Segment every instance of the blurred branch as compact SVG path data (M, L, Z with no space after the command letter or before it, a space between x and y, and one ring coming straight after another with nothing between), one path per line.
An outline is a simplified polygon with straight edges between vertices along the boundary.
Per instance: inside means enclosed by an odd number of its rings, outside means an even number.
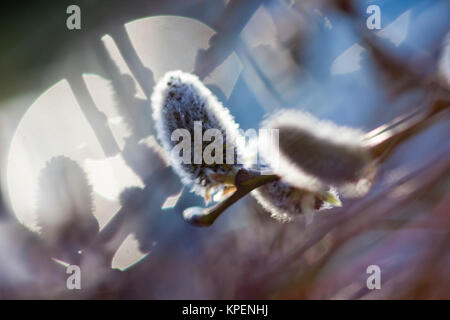
M107 123L107 119L104 113L98 110L92 97L81 74L77 73L69 73L67 77L69 84L80 107L95 134L103 150L108 157L116 154L119 152L119 148Z
M198 75L200 79L204 79L233 52L236 42L239 38L240 33L256 10L263 2L263 0L254 0L244 1L230 0L226 8L217 21L212 27L217 33L212 36L209 41L209 48L205 50L201 48L198 52L196 59L194 73Z
M373 156L380 159L381 162L386 159L400 144L428 127L436 121L440 119L438 116L442 116L442 112L448 112L450 105L450 100L438 100L431 105L428 109L424 111L420 110L396 120L393 124L384 125L367 134L368 143L371 147L370 150Z
M274 87L272 83L268 78L255 60L253 56L248 49L247 44L243 41L239 41L239 45L237 47L237 52L240 58L247 62L247 66L252 68L253 71L257 74L258 78L262 83L264 87L270 94L273 97L277 104L277 105L273 107L279 107L287 104L287 103Z
M128 66L138 82L140 86L144 91L147 98L149 98L152 92L154 84L153 74L151 70L145 67L138 55L132 43L126 30L124 24L111 29L110 33L116 44L122 56L126 58L126 62Z

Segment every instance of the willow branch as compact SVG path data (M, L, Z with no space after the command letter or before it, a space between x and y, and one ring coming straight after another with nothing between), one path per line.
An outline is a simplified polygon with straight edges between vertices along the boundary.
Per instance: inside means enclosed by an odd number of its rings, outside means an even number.
M365 141L373 156L381 162L385 160L401 143L429 126L444 112L448 111L450 105L450 101L446 100L438 100L429 108L425 111L420 110L408 115L395 120L391 123L382 126L368 133ZM278 180L279 176L273 174L265 175L253 170L242 169L236 174L234 183L237 189L234 193L223 201L209 208L193 207L186 209L183 214L186 221L197 226L210 226L228 208L253 190L265 184Z
M450 100L438 100L428 109L425 112L421 111L417 111L399 120L395 120L393 123L386 125L380 127L367 134L367 143L370 148L371 154L382 161L392 154L397 147L406 140L430 126L437 119L439 115L448 110L450 106Z
M245 196L253 190L265 184L275 181L280 178L276 175L271 174L269 175L263 175L257 171L244 169L240 169L235 176L235 181L236 191L230 196L223 201L209 208L204 208L194 207L186 209L183 214L185 219L190 223L197 226L209 226L228 208L233 204Z

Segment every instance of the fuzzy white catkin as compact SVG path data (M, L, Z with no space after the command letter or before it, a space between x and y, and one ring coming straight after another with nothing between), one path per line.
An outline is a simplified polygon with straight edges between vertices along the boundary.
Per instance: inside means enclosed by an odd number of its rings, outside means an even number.
M63 241L67 245L84 245L93 239L99 230L98 222L92 214L93 206L92 189L85 173L77 163L69 158L64 156L59 156L50 159L40 173L39 182L39 192L37 202L37 223L40 229L40 233L44 239L53 244L57 244L61 245Z
M193 186L193 191L204 196L206 191L213 183L206 172L210 170L217 173L226 173L238 167L237 160L239 147L237 144L234 153L234 165L226 165L226 144L235 145L239 135L239 127L231 115L228 109L224 107L206 86L194 75L180 71L170 71L165 74L155 87L151 99L152 108L158 137L163 147L168 153L171 158L172 165L184 184ZM218 129L222 133L224 148L224 164L208 165L202 161L202 164L194 164L194 121L202 121L202 134L208 129ZM178 141L171 141L172 131L182 128L188 130L191 136L191 164L186 164L175 159L171 151ZM203 142L202 152L207 144Z
M271 217L282 222L287 222L302 214L309 214L316 211L324 209L330 208L334 205L327 203L326 199L332 197L339 201L337 194L333 191L318 193L311 192L307 190L299 189L285 182L278 180L260 187L252 191L252 195L263 208L270 213Z
M274 115L263 123L264 128L279 129L279 148L280 152L276 172L286 181L300 188L304 188L314 191L323 191L331 185L337 187L346 197L361 196L369 190L375 169L375 162L370 155L368 149L361 144L364 133L356 129L336 125L330 121L320 120L305 112L294 110L285 110ZM273 160L273 155L266 155L262 152L263 156L270 165Z
M252 191L251 194L262 207L269 213L272 218L282 222L288 222L304 214L307 225L312 222L313 216L316 211L330 208L341 205L339 197L336 191L332 187L322 191L312 191L311 188L298 188L282 180L278 180L264 185ZM261 159L259 164L261 168L265 168L272 172L274 170L262 159ZM266 144L262 144L262 148Z

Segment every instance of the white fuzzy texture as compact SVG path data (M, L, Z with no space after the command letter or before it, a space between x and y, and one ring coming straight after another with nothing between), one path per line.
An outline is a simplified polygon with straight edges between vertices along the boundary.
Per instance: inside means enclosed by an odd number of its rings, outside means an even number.
M280 139L280 153L277 159L273 152L269 154L264 150L271 150L265 145L260 151L263 157L275 171L279 175L287 182L302 189L319 192L327 190L330 185L338 187L341 192L345 192L345 196L359 196L367 192L370 187L368 173L372 160L367 149L360 143L365 133L360 130L336 125L330 121L320 120L308 113L296 110L285 110L278 113L263 123L264 128L279 129Z
M193 189L196 193L204 195L206 189L211 183L206 174L207 165L184 164L177 161L171 151L178 142L171 141L171 135L174 130L182 128L186 129L191 133L192 141L192 156L193 158L194 121L202 121L203 131L213 128L220 130L224 138L224 143L235 143L239 135L238 126L231 115L228 109L224 107L206 86L194 75L181 71L170 71L165 74L155 87L151 99L157 134L159 139L171 158L171 163L184 184L189 185L194 184ZM220 166L212 170L216 172L223 170L224 166ZM239 146L236 146L235 156L237 156ZM226 154L225 148L222 153Z
M319 199L319 194L318 194L296 188L286 182L280 181L276 181L262 186L252 191L251 194L264 209L269 212L271 217L282 222L287 222L291 221L297 216L324 209L331 208L331 205ZM337 197L337 195L332 189L330 191Z

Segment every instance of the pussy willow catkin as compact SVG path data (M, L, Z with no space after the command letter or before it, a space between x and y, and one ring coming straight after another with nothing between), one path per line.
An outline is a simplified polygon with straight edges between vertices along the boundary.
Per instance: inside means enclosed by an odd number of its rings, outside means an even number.
M356 129L336 125L330 121L320 120L305 112L295 110L285 110L274 115L263 123L264 128L279 129L279 147L280 153L276 172L286 181L300 188L307 188L314 191L322 191L331 185L336 187L347 196L361 196L369 190L376 168L376 159L372 158L367 148L362 144L363 132ZM266 155L266 159L269 163L273 162L273 155Z
M157 135L165 150L169 152L171 159L171 163L184 184L193 186L193 191L208 198L210 189L214 189L218 184L212 177L211 173L215 173L227 175L241 167L238 160L239 146L236 142L239 136L238 126L229 112L200 80L194 75L180 71L172 71L165 74L155 87L151 99L153 115L156 125ZM214 163L206 163L203 154L209 142L200 142L200 148L196 147L196 135L200 134L202 139L207 129L218 129L221 135L223 151L222 161L214 161ZM177 129L185 129L189 140L190 150L190 157L180 160L180 154L174 149L179 143L178 137L173 135Z
M208 201L210 190L224 187L224 180L216 180L217 176L231 176L244 166L239 161L251 155L245 148L238 126L229 112L205 86L196 76L180 71L173 71L165 74L155 87L151 100L158 137L163 147L169 154L173 167L186 185L193 185L193 191L204 196ZM304 185L300 187L281 181L276 181L263 186L253 191L253 195L264 208L275 218L282 221L287 221L300 214L307 214L332 205L340 205L339 197L334 192L330 192L325 183L315 182L322 187L317 188L312 185ZM196 147L196 135L203 137L209 129L217 129L222 137L221 143L224 151L219 160L212 163L204 160L204 152L208 147L206 142L201 141L200 148ZM175 134L182 128L188 140L189 150L184 149L182 162L178 148L180 135ZM231 156L228 150L231 144L232 148ZM318 178L313 177L310 182L314 182ZM189 157L184 158L186 150Z
M281 180L269 183L253 191L252 190L252 195L263 208L270 213L271 217L283 222L289 221L299 215L304 214L308 215L318 210L329 208L332 206L340 206L340 201L337 195L334 191L317 192L313 192L306 190L297 188Z
M98 222L92 214L93 208L92 188L84 171L76 162L65 156L59 156L50 159L40 173L37 203L37 223L40 229L40 233L43 238L53 244L58 244L65 243L72 246L79 246L87 243L95 237L99 229Z

